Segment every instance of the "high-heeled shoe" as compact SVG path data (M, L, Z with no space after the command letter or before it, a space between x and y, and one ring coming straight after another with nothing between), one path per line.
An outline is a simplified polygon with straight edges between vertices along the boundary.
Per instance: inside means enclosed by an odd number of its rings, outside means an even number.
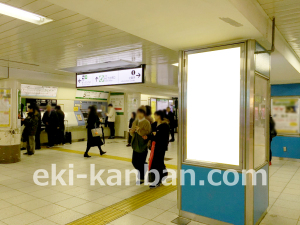
M88 158L92 157L91 156L85 153L84 156L84 157Z
M101 156L107 153L103 151L101 151L100 154Z

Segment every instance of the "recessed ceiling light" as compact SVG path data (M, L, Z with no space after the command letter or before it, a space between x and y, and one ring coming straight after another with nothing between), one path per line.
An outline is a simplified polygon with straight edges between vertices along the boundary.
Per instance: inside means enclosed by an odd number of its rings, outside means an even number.
M36 14L8 5L1 3L0 4L0 14L1 14L15 18L22 20L39 25L40 25L53 21L53 20Z
M175 63L171 65L176 66L177 66L178 68L179 64L180 63Z

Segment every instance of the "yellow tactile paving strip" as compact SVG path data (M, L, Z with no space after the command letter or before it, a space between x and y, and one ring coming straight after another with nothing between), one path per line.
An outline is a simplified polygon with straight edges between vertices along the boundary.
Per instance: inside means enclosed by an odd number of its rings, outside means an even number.
M141 207L146 205L151 202L156 200L176 190L178 186L170 185L168 186L161 186L157 188L148 190L136 195L105 208L96 212L81 218L68 224L69 225L105 225ZM100 157L110 159L119 160L128 162L132 162L130 158L121 157L109 155L104 155ZM60 151L77 154L83 154L82 151L73 150L60 148L52 148L55 150ZM177 169L177 165L166 164L166 167L172 169ZM92 156L99 156L99 154L93 153L88 153Z
M100 156L99 154L93 153L90 152L89 155L94 156L98 156L104 158L118 160L129 162L131 162L131 158L120 157L118 156L106 155ZM52 149L65 152L77 154L81 154L81 155L85 153L81 151L67 149L56 147ZM178 166L170 164L165 164L167 168L171 169L175 169L176 171L177 167Z
M104 225L109 223L139 208L172 192L176 190L178 186L161 186L157 188L148 190L124 200L110 206L101 210L86 216L73 222L69 223L69 225Z

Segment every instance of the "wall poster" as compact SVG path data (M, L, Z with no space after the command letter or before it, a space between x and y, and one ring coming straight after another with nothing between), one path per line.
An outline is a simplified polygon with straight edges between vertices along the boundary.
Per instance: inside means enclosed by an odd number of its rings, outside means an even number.
M122 115L124 114L124 110L125 100L124 93L111 93L110 96L110 103L114 105L113 106L117 114L118 115Z
M169 108L169 100L167 99L157 99L157 110L166 110L167 108L168 106Z
M290 98L286 97L288 98L272 98L271 103L271 113L276 125L276 129L278 133L285 134L299 134L299 98Z
M21 84L21 93L23 97L30 96L48 97L54 97L54 99L57 95L58 87L47 86L31 85L25 84Z
M10 127L11 125L11 120L10 116L11 112L11 89L0 88L0 127Z
M17 93L17 100L18 110L18 114L19 118L21 118L22 112L22 104L21 100L22 102L21 97L21 92L18 88Z

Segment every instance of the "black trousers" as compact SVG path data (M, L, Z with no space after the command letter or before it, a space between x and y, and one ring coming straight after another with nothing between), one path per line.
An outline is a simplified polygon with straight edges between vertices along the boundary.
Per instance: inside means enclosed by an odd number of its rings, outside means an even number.
M108 122L108 126L110 129L110 136L113 137L115 136L115 122Z
M88 144L87 143L87 147L85 153L85 154L89 154L88 153L91 147L93 147L95 146L92 146ZM98 148L101 154L102 150L101 145L99 145L95 147L97 147L98 147Z
M146 172L147 172L147 167L144 165L147 164L146 161L148 152L147 148L144 152L140 153L133 151L132 159L132 163L134 167L138 172L138 179L143 180L144 180ZM144 168L146 167L146 169Z
M174 133L174 128L170 128L171 139L174 140L175 140Z
M128 142L128 144L131 144L132 137L129 133Z
M37 131L35 137L35 149L41 149L40 140L40 131Z
M47 131L48 137L48 146L50 147L54 146L55 142L55 131L53 130L49 130Z
M65 144L64 131L64 129L59 129L57 132L57 144Z

